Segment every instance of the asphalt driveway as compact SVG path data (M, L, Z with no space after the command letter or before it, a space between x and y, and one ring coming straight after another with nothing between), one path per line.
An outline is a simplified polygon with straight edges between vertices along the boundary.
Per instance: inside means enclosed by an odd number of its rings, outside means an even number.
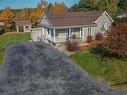
M0 95L127 95L127 94L121 92L115 91L106 86L90 77L84 70L84 72L80 70L73 64L67 56L46 44L38 42L36 43L22 43L12 44L8 46L7 51L6 60L5 58L4 66L0 74Z

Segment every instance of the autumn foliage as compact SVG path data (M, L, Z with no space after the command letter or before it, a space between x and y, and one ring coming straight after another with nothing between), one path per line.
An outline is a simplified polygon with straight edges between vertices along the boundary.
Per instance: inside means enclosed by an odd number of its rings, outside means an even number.
M108 32L108 37L103 40L102 46L107 52L107 54L119 57L125 57L126 56L127 48L127 24L125 23L120 23L122 24L118 24L116 25L111 27L111 28Z
M36 26L38 22L41 17L41 15L44 11L45 9L40 6L38 6L32 14L31 17L31 21L34 27L35 26Z
M29 9L24 9L20 11L16 14L16 19L30 19L30 17L31 13Z
M11 9L11 8L8 7L4 9L1 14L1 19L4 20L4 24L6 28L10 28L12 25L12 21L14 17L14 15Z

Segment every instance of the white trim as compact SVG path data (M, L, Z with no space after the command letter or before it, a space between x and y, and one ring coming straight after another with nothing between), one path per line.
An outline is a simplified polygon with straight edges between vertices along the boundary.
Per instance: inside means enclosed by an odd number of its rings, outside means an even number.
M17 33L19 33L19 28L20 27L16 26Z
M82 28L80 28L80 38L82 38Z
M94 23L97 23L101 16L104 16L102 15L106 14L112 22L114 22L114 21L109 14L108 14L105 10L102 14Z
M85 29L86 28L82 27L82 39L85 40Z
M71 28L69 28L69 39L71 35Z
M40 19L39 24L40 26L41 24L42 19L45 19L46 18L47 21L52 28L53 26L48 18L45 13L46 12L43 12ZM45 18L42 18L44 17L45 15Z
M53 29L54 38L53 36L54 42L56 42L56 40L55 29Z
M53 26L47 16L45 15L48 22L51 26L52 28ZM44 14L45 14L45 13L44 12Z
M95 24L93 25L81 25L71 26L67 26L55 27L51 27L56 29L60 29L65 28L63 29L68 28L75 28L88 27L96 27L98 25Z

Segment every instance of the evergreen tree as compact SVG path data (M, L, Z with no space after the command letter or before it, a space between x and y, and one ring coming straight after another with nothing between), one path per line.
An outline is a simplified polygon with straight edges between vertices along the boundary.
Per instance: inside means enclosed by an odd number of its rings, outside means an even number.
M80 0L79 3L80 4L76 4L73 6L71 8L72 11L83 11L94 10L98 10L98 5L97 7L98 0Z
M67 12L68 10L64 3L60 3L56 2L54 4L49 6L48 9L50 12Z
M119 0L118 7L123 10L126 11L127 11L127 0Z

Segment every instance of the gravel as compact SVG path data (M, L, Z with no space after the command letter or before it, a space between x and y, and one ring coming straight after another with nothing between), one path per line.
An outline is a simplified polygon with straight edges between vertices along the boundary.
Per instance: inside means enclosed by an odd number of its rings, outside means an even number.
M116 91L115 91L107 86L97 81L91 77L84 71L81 70L77 67L74 64L66 55L60 52L46 44L39 42L33 43L23 42L25 43L21 43L13 44L9 45L7 49L7 54L5 59L4 66L0 74L0 95L127 95L127 93Z

